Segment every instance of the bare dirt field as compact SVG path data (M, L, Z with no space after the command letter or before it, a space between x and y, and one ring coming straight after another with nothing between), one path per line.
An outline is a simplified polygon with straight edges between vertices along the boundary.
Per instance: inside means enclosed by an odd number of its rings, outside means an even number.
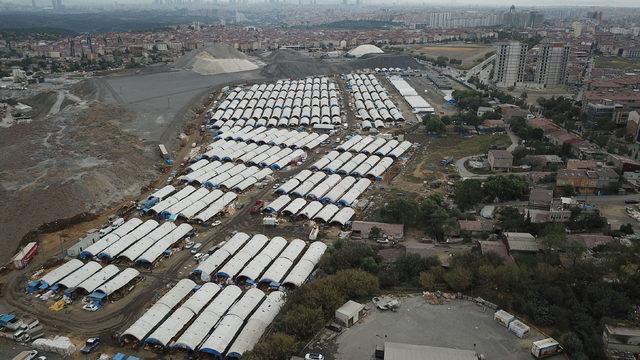
M229 84L234 84L262 78L258 70L233 73L226 73L211 75L201 75L191 71L167 69L153 73L134 74L99 77L89 80L80 93L86 97L110 104L122 106L136 116L120 119L120 124L124 130L136 135L143 141L155 144L163 143L173 150L177 142L176 137L185 120L194 116L194 110L201 106L202 102L213 89Z
M420 46L413 48L412 53L421 54L429 57L436 58L440 56L444 56L450 59L455 59L462 60L462 66L460 67L467 69L472 67L477 64L476 60L483 60L486 54L490 53L493 49L492 47L488 46L473 44L452 44L448 45L442 45Z
M137 138L120 130L116 121L127 118L132 115L119 108L100 104L92 104L84 108L65 109L55 116L38 119L28 124L19 124L0 131L0 152L11 155L0 157L0 196L4 199L0 204L0 236L5 250L0 255L0 263L8 260L25 234L41 224L72 217L78 214L95 212L138 192L142 186L158 175L152 166L156 156L143 146Z

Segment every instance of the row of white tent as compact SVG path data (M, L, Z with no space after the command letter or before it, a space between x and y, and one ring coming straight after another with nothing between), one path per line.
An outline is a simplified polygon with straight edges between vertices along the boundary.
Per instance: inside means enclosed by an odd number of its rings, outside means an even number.
M180 240L192 232L193 228L188 224L181 224L177 226L171 222L166 222L160 225L154 220L148 220L144 222L138 218L132 218L116 229L85 249L80 254L81 258L91 258L96 256L101 259L106 260L112 260L118 258L141 264L151 264L161 256L164 251L168 249Z
M254 84L249 89L244 89L237 87L229 91L225 99L228 103L218 107L225 109L228 107L230 102L234 101L268 99L281 99L294 98L297 96L290 96L291 92L295 95L302 91L304 93L310 91L336 91L336 85L326 77L317 77L298 80L279 80L273 83Z
M296 197L307 198L311 200L317 200L323 203L335 203L344 206L351 206L356 199L371 185L371 181L366 178L356 179L350 176L342 177L336 174L328 175L322 172L316 172L306 169L300 172L277 188L275 192L282 195L289 195Z
M389 157L380 157L376 155L367 156L366 154L362 153L355 155L349 152L340 153L336 151L332 151L309 167L310 170L319 170L329 174L342 174L357 177L367 177L373 180L382 180L382 174L393 164L393 158Z
M269 167L275 170L282 169L292 162L304 160L307 154L301 149L282 148L274 145L259 145L255 143L247 143L239 141L229 140L218 140L213 147L202 155L202 158L209 160L232 161L245 163L249 165L257 165L261 167ZM188 168L190 169L197 168L200 164L196 164ZM199 163L205 165L207 163L201 162Z
M210 122L214 128L218 128L235 123L254 127L267 126L287 126L310 125L321 123L336 124L342 123L337 90L334 83L326 80L322 83L308 83L304 82L273 84L274 90L267 90L269 85L265 85L265 90L244 90L237 88L231 91L227 96L217 107L215 111L210 111ZM276 90L279 86L280 90Z
M154 346L192 351L200 351L221 358L225 355L230 358L239 358L254 347L268 326L276 316L284 304L284 293L275 290L268 295L256 288L249 289L243 293L242 289L234 285L223 287L214 283L209 283L199 286L189 279L182 279L135 322L122 333L124 340L131 339Z
M125 286L141 274L138 270L131 268L127 268L121 271L114 265L108 265L104 267L99 263L92 261L85 263L78 259L72 259L46 274L39 279L29 284L30 291L41 289L43 290L55 286L65 289L74 290L83 290L86 294L95 293L100 294L107 297Z
M339 106L327 107L329 106L321 107L298 107L281 109L277 108L272 110L268 108L264 110L258 108L254 110L247 109L243 112L252 112L247 120L244 113L240 119L220 119L212 122L211 127L215 129L221 129L226 127L239 126L262 127L289 127L306 126L320 124L342 124L342 118Z
M373 74L366 75L364 74L346 74L347 84L354 98L354 103L356 114L361 118L363 127L385 127L384 122L399 121L405 121L404 116L395 103L390 99L386 90L378 81Z
M301 285L311 273L326 249L326 245L321 242L314 242L305 250L306 244L301 239L295 239L290 242L281 237L275 237L271 239L261 234L251 236L241 232L235 234L220 248L196 267L193 273L204 281L212 279L233 279L239 284L246 283L251 285L256 284L264 284L276 289L281 285L287 287L296 287ZM298 259L302 255L301 259L306 261L302 265Z
M252 166L253 161L249 161L245 164L235 164L231 162L223 163L217 160L210 161L206 159L201 159L190 165L187 170L192 171L177 178L186 183L194 185L203 185L211 189L220 187L239 192L243 191L256 183L270 177L273 173L273 169L266 167L261 169L257 166ZM293 159L287 155L274 163L273 167L277 169L286 162L289 163L298 158L299 154L294 154L293 151L288 154L297 157ZM264 164L266 159L259 162ZM274 160L274 155L269 156ZM264 156L260 156L260 159L264 159Z
M156 204L146 211L147 213L156 214L162 219L166 219L174 221L178 218L199 222L206 222L215 216L223 212L227 206L237 199L237 193L230 191L226 193L219 189L210 190L205 187L196 188L190 185L186 185L185 187ZM245 189L258 181L256 175L261 171L254 166L251 172L240 172L234 175L222 174L227 176L226 180L217 183L216 176L205 184L217 184L213 187L224 186L228 188L239 189ZM252 168L248 168L244 170L249 170ZM245 166L241 164L239 166Z
M265 211L271 213L276 213L280 212L284 215L289 215L295 217L318 221L343 226L354 216L355 212L351 207L346 207L340 208L333 204L324 204L317 200L308 202L302 198L297 198L293 199L287 195L281 195L265 207Z
M336 147L336 151L347 151L357 153L372 154L391 157L395 159L399 157L412 147L412 143L408 141L400 142L394 139L388 140L381 137L363 136L356 134L348 139L344 142Z
M216 140L230 140L255 143L259 144L276 145L282 147L290 147L296 149L306 149L310 150L314 148L324 141L328 139L328 134L308 133L303 131L280 129L268 129L264 127L255 128L247 126L243 127L239 126L236 126L221 130L216 136ZM215 142L208 146L208 150L217 145Z

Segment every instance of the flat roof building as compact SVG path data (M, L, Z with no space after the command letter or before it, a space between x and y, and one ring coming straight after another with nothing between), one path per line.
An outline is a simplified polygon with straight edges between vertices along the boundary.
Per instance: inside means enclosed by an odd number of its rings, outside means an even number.
M364 305L351 300L350 300L335 311L335 317L337 321L346 327L350 327L359 321L359 320L364 314Z
M385 342L384 347L384 360L477 360L478 358L475 352L471 350L466 350L431 346L407 344L390 342Z

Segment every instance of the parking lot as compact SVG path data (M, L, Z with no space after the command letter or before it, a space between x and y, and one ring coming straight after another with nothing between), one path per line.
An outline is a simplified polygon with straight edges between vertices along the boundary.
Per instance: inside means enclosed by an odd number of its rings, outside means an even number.
M335 339L310 347L315 351L323 352L327 359L353 360L372 359L376 345L382 345L385 341L473 350L484 355L488 359L531 359L529 352L531 342L545 337L532 328L530 334L523 339L518 338L493 320L493 311L489 308L484 309L472 302L456 300L444 305L431 305L425 302L421 296L412 296L401 300L401 305L397 312L381 312L369 303L369 312L360 322L350 328L344 330ZM331 334L329 330L325 330L325 335Z

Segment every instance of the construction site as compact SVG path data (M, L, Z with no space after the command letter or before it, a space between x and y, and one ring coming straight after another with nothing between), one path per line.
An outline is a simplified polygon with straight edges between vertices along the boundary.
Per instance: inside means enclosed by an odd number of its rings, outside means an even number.
M220 45L189 53L170 66L86 78L53 92L44 92L22 101L34 107L32 121L6 127L0 144L16 156L2 159L3 237L11 249L31 244L29 257L22 255L19 268L13 252L4 252L0 312L37 318L49 334L64 335L62 348L82 347L87 337L102 338L101 352L123 352L145 358L151 353L176 352L235 358L253 347L283 304L283 294L312 277L315 267L331 239L354 220L377 187L388 185L415 151L413 143L403 140L403 128L417 119L379 68L391 69L396 74L421 68L411 57L383 54L342 62L326 62L289 49L252 58Z

